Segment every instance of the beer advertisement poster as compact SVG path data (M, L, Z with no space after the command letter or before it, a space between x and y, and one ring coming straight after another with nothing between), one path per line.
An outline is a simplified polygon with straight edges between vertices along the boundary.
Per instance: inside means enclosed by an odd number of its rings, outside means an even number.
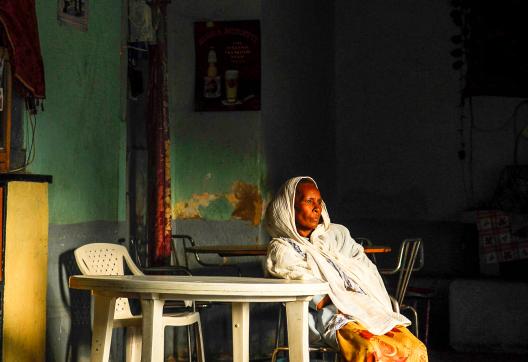
M194 27L196 67L195 92L195 111L227 111L260 110L261 86L260 26L259 20L245 20L243 21L214 21L195 22Z

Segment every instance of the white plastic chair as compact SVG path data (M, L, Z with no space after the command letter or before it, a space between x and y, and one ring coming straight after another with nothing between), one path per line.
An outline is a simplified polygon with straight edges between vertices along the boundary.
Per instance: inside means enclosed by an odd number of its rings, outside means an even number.
M76 249L74 253L77 264L80 270L83 275L125 275L124 262L133 275L144 275L141 271L133 262L127 250L124 246L110 243L90 243ZM141 350L142 334L141 330L142 322L142 315L133 315L127 298L119 298L116 300L113 324L114 328L127 327L126 344L126 361L141 361ZM169 314L163 314L163 326L195 326L196 355L199 362L204 362L204 351L200 319L198 311ZM189 350L189 360L190 358L191 350Z

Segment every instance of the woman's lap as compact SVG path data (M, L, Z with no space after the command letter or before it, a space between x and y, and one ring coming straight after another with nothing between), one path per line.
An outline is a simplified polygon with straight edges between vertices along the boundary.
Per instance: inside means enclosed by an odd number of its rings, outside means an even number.
M337 331L336 337L341 351L342 358L348 362L381 361L390 361L425 362L428 360L426 347L405 327L396 327L392 330L384 335L377 336L370 333L358 323L354 322L350 322Z

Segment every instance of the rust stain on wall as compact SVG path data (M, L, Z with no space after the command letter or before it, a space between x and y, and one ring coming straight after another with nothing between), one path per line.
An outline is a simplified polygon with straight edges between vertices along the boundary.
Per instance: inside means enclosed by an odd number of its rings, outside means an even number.
M247 183L240 181L235 181L231 187L231 192L227 193L209 193L195 194L189 199L176 202L172 210L172 215L173 219L181 219L206 218L208 211L223 220L232 219L246 220L250 222L254 225L258 225L261 220L263 212L263 199L257 185ZM226 200L233 207L224 209L216 210L214 201ZM208 206L212 208L207 210Z
M172 215L173 219L183 219L200 218L201 216L199 210L200 207L206 207L214 200L218 199L219 195L207 193L199 194L193 194L191 199L186 200L177 202L174 206Z
M239 181L235 181L232 186L232 194L227 195L227 199L236 207L232 213L232 217L235 218L250 221L254 225L259 225L262 215L263 201L257 185L249 184Z

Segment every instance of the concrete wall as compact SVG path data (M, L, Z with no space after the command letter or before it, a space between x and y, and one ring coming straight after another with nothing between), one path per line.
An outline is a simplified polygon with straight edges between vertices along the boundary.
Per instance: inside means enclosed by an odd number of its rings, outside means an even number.
M90 2L88 32L83 32L57 22L57 2L38 1L36 6L45 72L47 97L44 103L44 111L37 114L36 141L36 155L34 163L29 166L29 172L53 175L53 182L49 187L49 213L50 217L47 312L47 360L52 361L65 361L68 354L74 360L88 359L89 329L70 318L70 307L79 301L70 299L70 292L67 287L67 277L74 265L71 250L78 246L91 241L115 242L125 234L125 124L120 116L121 12L121 2ZM119 348L113 348L114 357L120 355ZM84 311L84 323L90 319L85 317L89 309ZM73 313L81 313L77 308Z
M334 219L349 226L352 235L371 237L375 241L397 245L404 237L423 237L425 245L425 267L413 282L438 290L433 303L432 338L447 345L448 317L448 288L450 278L479 275L478 250L475 225L462 223L461 212L478 206L492 197L502 168L513 163L514 127L513 112L521 99L500 97L477 97L473 98L474 126L471 137L468 103L465 110L466 118L460 122L460 92L463 86L460 73L451 68L454 59L449 53L456 47L449 39L460 32L450 17L450 2L437 0L423 2L410 0L391 2L377 0L369 2L337 0L335 4L335 71L337 182L338 202ZM517 130L526 125L527 108L523 106L517 111ZM526 142L521 141L519 163L527 162ZM459 160L457 155L462 141L466 146L466 160ZM473 162L469 162L471 139L473 144ZM495 265L485 272L498 272ZM461 139L459 129L464 131Z
M262 115L263 133L268 169L268 179L272 191L276 191L283 182L290 177L304 175L313 176L322 190L329 207L333 207L336 169L334 141L335 137L334 78L334 36L333 3L320 1L272 1L263 2L262 12L263 52L263 102Z
M347 217L354 217L383 219L459 220L461 211L487 200L492 196L501 168L513 162L513 119L508 121L520 99L497 97L477 97L473 100L475 119L473 162L474 196L472 203L469 184L469 148L466 149L468 156L462 163L456 153L460 149L459 126L460 74L451 68L453 58L449 52L456 47L449 38L459 32L449 16L451 10L449 2L441 1L388 3L384 1L354 2L337 0L335 10L336 94L338 174L339 212ZM469 118L464 123L466 147L469 147ZM520 128L528 109L520 108L518 116ZM504 129L484 133L478 129L497 127L504 123ZM520 162L526 161L526 146L520 152ZM465 176L467 193L463 190Z
M513 163L513 136L514 120L511 116L521 99L498 97L474 97L473 102L475 128L471 136L467 103L465 120L460 124L460 108L461 74L450 67L454 60L450 53L455 46L449 38L459 32L449 16L451 9L448 2L440 1L420 2L406 1L395 4L379 1L364 3L337 0L335 10L335 45L337 186L338 200L336 219L361 229L370 228L381 221L398 224L408 230L408 235L418 235L424 223L430 223L431 227L438 229L439 223L460 223L462 212L490 200L503 167ZM462 252L463 234L459 231L450 234L425 240L428 260L451 260L450 251ZM524 127L523 118L528 109L520 107L517 116L517 129ZM461 142L465 142L467 158L459 161L457 154L461 147ZM519 162L527 162L526 145L521 142ZM384 239L392 239L394 234L390 228L385 228ZM461 230L465 227L454 225L450 230ZM440 268L439 273L450 274L449 270ZM470 143L474 160L470 162ZM459 129L464 129L460 139ZM493 131L482 130L500 128Z

